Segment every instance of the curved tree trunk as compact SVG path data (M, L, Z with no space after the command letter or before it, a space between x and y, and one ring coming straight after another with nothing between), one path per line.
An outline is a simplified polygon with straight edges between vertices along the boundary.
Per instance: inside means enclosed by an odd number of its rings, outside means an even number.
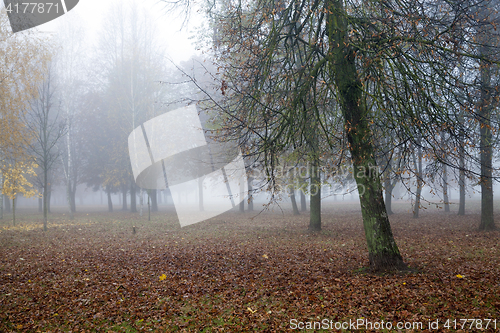
M407 269L394 239L383 198L381 181L378 173L369 125L369 111L364 102L362 84L359 79L355 62L355 50L351 47L346 39L348 24L344 12L342 0L328 0L326 4L327 21L326 22L330 48L329 53L332 57L330 64L330 74L336 83L340 105L350 149L354 175L358 187L364 227L369 254L370 269L377 271L384 270L394 270Z

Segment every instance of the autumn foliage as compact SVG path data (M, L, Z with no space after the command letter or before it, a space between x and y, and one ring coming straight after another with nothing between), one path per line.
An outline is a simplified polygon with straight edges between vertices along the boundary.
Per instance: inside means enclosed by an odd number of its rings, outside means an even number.
M337 321L362 318L373 320L416 322L468 318L500 319L500 264L499 231L487 233L475 231L479 215L459 216L424 212L418 220L411 219L411 214L397 205L393 220L393 230L412 272L388 275L367 273L363 268L368 264L360 212L357 205L342 204L325 210L323 231L315 233L306 232L307 216L290 218L291 213L263 213L251 221L253 215L230 212L208 221L181 229L173 214L160 213L150 222L127 213L78 213L72 222L64 214L55 214L45 234L35 215L24 215L21 226L15 227L3 223L0 234L0 332L97 332L101 331L134 332L146 331L165 332L254 332L290 331L290 320L306 321L326 319ZM136 226L137 234L132 234L132 226Z

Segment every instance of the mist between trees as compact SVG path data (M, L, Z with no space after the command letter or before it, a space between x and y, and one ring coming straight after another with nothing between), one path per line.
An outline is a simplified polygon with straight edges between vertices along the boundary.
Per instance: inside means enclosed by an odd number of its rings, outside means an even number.
M295 214L299 213L294 193L301 188L301 206L305 207L304 191L309 195L310 231L321 231L321 190L324 183L342 187L349 183L358 189L370 265L375 270L405 270L406 266L392 234L389 218L394 187L403 186L412 197L412 212L418 218L424 186L441 197L439 204L449 211L451 183L456 180L459 192L459 214L465 214L466 195L475 186L481 186L481 230L496 229L493 213L493 183L499 179L497 164L499 76L498 1L387 0L361 1L326 0L322 1L247 1L216 0L207 2L178 1L174 3L164 2L165 8L186 16L197 5L206 19L196 30L194 40L203 53L175 66L167 60L165 47L149 13L137 3L117 3L107 12L106 26L95 43L86 40L84 25L77 17L67 22L54 39L26 33L13 37L6 27L5 13L2 13L2 36L4 45L19 43L19 55L10 55L11 49L3 48L4 68L11 68L15 57L26 56L25 64L33 64L40 73L20 68L2 73L6 79L2 81L2 132L11 122L27 133L17 140L2 138L1 155L3 163L2 176L10 173L6 161L23 158L37 163L36 176L29 178L41 194L46 230L51 196L54 186L64 187L68 214L76 212L76 194L78 186L106 194L108 211L116 210L112 196L121 195L121 209L141 214L144 207L158 208L157 191L138 188L133 177L127 147L127 137L138 126L163 113L196 102L207 141L236 143L243 152L248 181L248 209L253 209L252 198L259 192L269 194L271 203L289 196ZM48 54L44 58L26 51L30 42ZM197 191L185 194L196 199ZM21 78L30 83L16 85Z

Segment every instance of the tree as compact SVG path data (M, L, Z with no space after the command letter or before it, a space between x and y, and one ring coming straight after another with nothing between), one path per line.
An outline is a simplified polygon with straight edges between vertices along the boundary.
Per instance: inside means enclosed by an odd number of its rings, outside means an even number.
M134 181L128 153L127 138L132 131L146 121L159 114L165 92L165 88L159 82L165 78L166 68L164 61L164 50L160 45L156 37L154 25L146 9L138 9L138 2L128 4L120 3L109 10L109 26L100 37L96 67L101 71L97 75L103 84L102 100L105 105L107 122L114 130L108 129L113 136L107 136L111 140L104 142L112 147L113 169L106 173L103 181L114 186L118 186L123 194L123 209L127 207L126 195L130 191L130 208L131 212L137 212L136 196L137 186Z
M29 106L29 110L25 117L26 126L32 134L32 138L27 142L30 152L36 159L38 165L42 173L43 207L43 226L45 232L47 229L50 189L49 174L59 160L60 152L57 145L66 133L66 124L60 118L58 101L56 95L55 81L53 65L49 63L44 79L33 96Z
M34 196L38 193L33 189L33 185L27 180L25 176L37 176L34 170L37 166L34 162L16 161L14 163L4 167L6 170L3 174L2 192L12 200L13 224L15 226L15 203L18 194L22 194L24 197L29 198Z
M401 141L406 149L413 146L424 147L435 156L441 144L437 133L446 132L455 142L464 131L456 113L446 107L453 104L457 95L467 95L467 90L457 91L462 87L470 87L467 76L461 76L448 65L479 60L493 62L490 56L474 54L477 45L474 36L478 23L471 15L472 2L382 1L353 2L337 0L311 2L277 1L253 1L243 8L241 2L226 1L224 15L216 17L221 52L215 52L222 73L218 82L225 98L214 103L224 115L221 119L225 121L225 137L239 142L254 141L254 155L260 154L272 178L273 168L278 157L291 147L297 150L307 139L309 123L317 121L314 132L329 149L340 152L340 156L351 161L359 193L371 268L375 270L406 269L392 233L382 194L382 186L376 158L378 150L374 143L383 141L375 135L389 133L382 128L394 130L393 149ZM311 103L306 108L300 108L306 96L312 96Z
M27 103L36 90L38 84L45 69L45 64L49 59L50 41L42 37L34 31L25 31L14 34L11 30L8 18L4 8L0 13L0 166L6 166L13 161L28 161L28 154L26 150L25 141L30 135L22 120L27 107ZM3 204L4 200L3 193L0 193L0 218L3 218ZM0 181L3 177L3 173L8 169L0 168Z

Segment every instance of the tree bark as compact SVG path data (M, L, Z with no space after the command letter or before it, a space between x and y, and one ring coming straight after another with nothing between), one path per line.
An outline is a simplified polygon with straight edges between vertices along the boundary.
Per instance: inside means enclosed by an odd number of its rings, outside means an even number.
M493 142L491 126L491 122L492 112L494 108L492 94L494 88L491 86L492 72L492 65L484 60L480 59L481 88L480 92L481 96L478 113L479 117L480 143L480 151L481 173L480 177L481 191L481 221L479 227L480 230L491 230L495 229L493 209L493 191L492 170ZM480 33L478 40L481 46L479 51L481 55L489 56L493 55L490 45L492 45L491 40L487 40L492 36L485 31ZM479 15L481 19L490 20L491 13L486 11L492 11L491 4L487 2L483 10Z
M422 163L422 150L420 146L420 138L418 141L419 146L417 149L417 153L418 161L417 163L417 159L415 156L415 152L413 153L413 157L415 168L417 181L417 185L415 202L413 212L413 218L418 218L419 216L420 205L423 180Z
M44 184L43 189L43 231L47 231L48 218L49 206L49 199L50 201L49 194L48 173L48 167L44 167L43 170L43 180Z
M108 206L108 210L109 212L113 212L113 205L111 195L111 191L108 185L106 188L107 200Z
M442 188L443 186L443 197L445 212L450 212L450 208L448 190L447 168L446 161L447 163L446 154L446 153L447 152L443 151L443 160L444 160L442 164L443 170L443 175L442 179L443 183ZM442 131L441 136L442 147L445 147L445 133L443 132Z
M465 215L465 181L466 183L465 176L465 149L464 145L461 145L459 152L460 155L459 158L459 206L458 215Z
M385 185L384 183L385 191L385 203L388 216L393 214L392 209L392 196L393 186L390 176L389 166L386 171L387 173L385 176Z
M315 156L311 164L310 173L310 221L309 230L314 231L321 231L321 185L319 165L319 160Z
M491 107L488 105L482 105L479 112L480 116L480 149L481 171L480 181L481 185L481 222L479 228L481 230L491 230L495 229L493 210L493 193L492 170L492 134L490 126L491 126ZM482 95L488 94L490 93L483 92L488 88L484 88L482 91ZM482 71L486 71L483 68Z
M330 64L330 73L336 84L350 151L355 179L358 187L365 233L369 254L370 269L377 271L407 269L394 239L383 198L381 181L377 169L369 124L369 111L364 102L362 84L358 76L355 61L355 51L346 38L348 26L341 0L328 0L326 4L327 21L326 26L329 39L329 53L332 57Z
M289 191L291 202L292 203L293 215L300 215L296 201L295 191L293 187L289 187Z
M253 187L252 182L253 184L253 179L252 177L248 177L247 179L248 183L248 201L247 199L248 205L248 211L252 211L254 210L253 197Z

